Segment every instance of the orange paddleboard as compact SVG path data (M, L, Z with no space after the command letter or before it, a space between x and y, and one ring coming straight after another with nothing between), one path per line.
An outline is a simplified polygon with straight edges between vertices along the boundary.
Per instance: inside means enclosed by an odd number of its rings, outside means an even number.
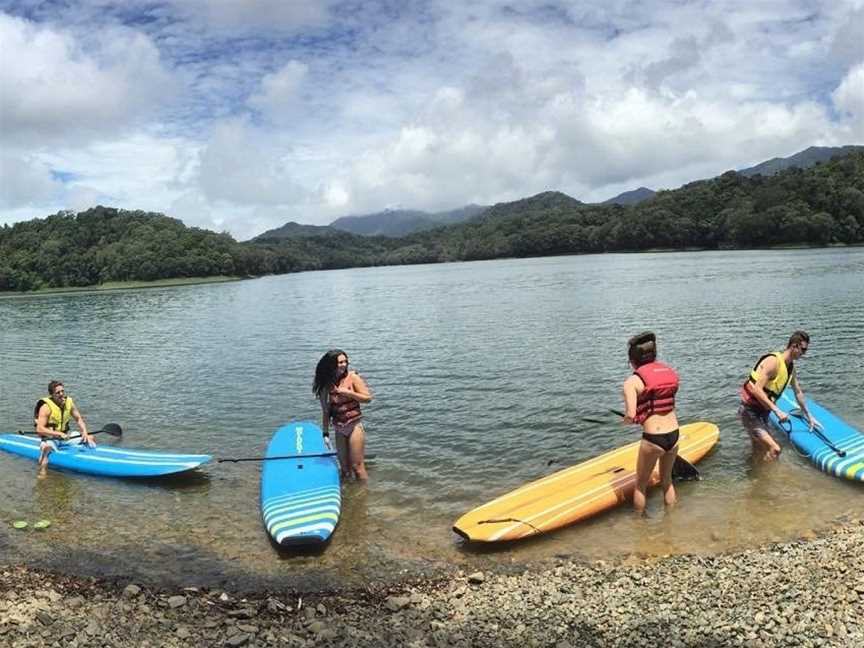
M588 518L631 499L635 484L635 472L639 441L627 445L530 483L466 513L455 522L453 530L467 540L477 542L495 542L516 540L548 532ZM696 463L708 453L718 441L720 431L716 425L706 422L686 424L680 428L679 455L691 463ZM659 483L659 474L656 468L651 483Z

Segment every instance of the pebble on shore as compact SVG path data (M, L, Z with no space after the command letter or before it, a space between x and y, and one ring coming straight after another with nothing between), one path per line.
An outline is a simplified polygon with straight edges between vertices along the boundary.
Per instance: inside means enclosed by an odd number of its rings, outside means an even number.
M175 591L155 591L141 584L82 579L13 566L0 567L0 645L11 648L164 647L210 646L285 647L338 646L500 646L574 648L578 646L751 647L799 646L832 648L864 645L864 580L859 569L864 562L864 521L852 521L821 537L713 556L685 555L649 560L586 563L567 560L526 566L522 573L456 573L450 578L335 592L308 594L289 590L245 595L191 588Z

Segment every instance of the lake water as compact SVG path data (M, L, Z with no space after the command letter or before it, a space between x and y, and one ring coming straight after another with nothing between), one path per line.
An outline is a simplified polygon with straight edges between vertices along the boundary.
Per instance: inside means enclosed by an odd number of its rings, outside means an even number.
M210 453L219 457L260 455L276 427L290 420L321 417L310 387L315 364L325 350L341 346L368 382L376 399L365 408L370 453L376 454L369 488L346 484L343 517L331 544L322 553L281 554L270 545L259 516L259 464L213 464L187 478L141 483L49 471L47 479L37 481L34 463L0 452L0 549L6 561L40 564L67 571L127 576L159 583L240 585L260 579L328 585L338 580L359 584L369 577L409 573L436 564L522 563L563 554L599 558L638 554L721 551L795 537L847 515L864 515L864 487L822 475L787 444L778 464L753 465L750 442L736 420L737 388L760 353L783 347L791 331L802 327L812 334L810 350L799 366L805 392L863 430L864 248L841 249L597 255L303 273L218 285L0 299L0 431L30 430L33 405L52 377L63 380L93 429L114 421L125 428L121 443L130 447ZM463 546L449 528L461 513L528 481L638 438L637 428L586 424L579 419L620 405L620 384L627 375L626 338L647 328L657 332L661 359L676 366L682 377L679 418L717 422L722 432L719 446L699 465L705 481L680 486L680 505L667 513L657 492L649 499L649 518L639 520L626 508L522 544L480 550ZM48 531L13 531L11 521L52 519Z

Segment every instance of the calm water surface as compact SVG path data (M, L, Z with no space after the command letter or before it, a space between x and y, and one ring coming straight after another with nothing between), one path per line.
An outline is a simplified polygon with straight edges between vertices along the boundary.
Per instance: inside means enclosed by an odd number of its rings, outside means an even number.
M375 401L365 408L371 453L376 455L369 489L346 484L342 522L326 551L301 555L279 554L267 540L258 511L259 464L214 464L184 479L140 483L53 472L37 481L34 463L0 453L0 549L6 560L165 582L212 584L262 578L307 578L324 586L337 579L355 582L435 563L520 563L562 554L599 558L636 553L713 552L795 537L847 515L864 515L864 488L823 475L798 456L787 442L780 463L754 467L749 442L735 419L736 389L759 354L782 347L792 330L803 327L812 333L811 350L799 366L805 391L863 430L864 249L604 255L314 272L225 284L91 294L0 299L0 431L29 429L33 405L52 377L63 379L93 429L117 421L126 430L121 444L133 447L210 453L218 457L261 455L273 431L287 420L320 417L310 386L315 363L326 348L343 347L374 392ZM638 438L636 428L582 423L579 418L619 404L619 385L627 375L626 338L647 328L657 331L661 356L682 374L679 415L682 420L711 420L721 426L721 444L699 466L706 480L680 486L681 505L667 513L656 493L649 501L649 519L638 520L625 508L526 543L479 551L462 546L449 527L465 511L530 480ZM13 531L9 522L44 518L54 521L48 531Z

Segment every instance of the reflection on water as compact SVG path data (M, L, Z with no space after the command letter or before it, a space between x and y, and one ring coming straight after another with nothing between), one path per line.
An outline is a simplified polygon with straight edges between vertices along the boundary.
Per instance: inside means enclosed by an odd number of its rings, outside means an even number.
M864 250L860 249L605 255L303 273L228 284L83 295L0 299L0 431L25 429L35 401L51 378L63 379L92 428L114 420L124 427L123 446L229 457L261 455L273 431L287 420L319 417L310 386L315 363L326 348L343 346L374 392L375 400L365 410L370 452L377 454L369 487L345 484L342 520L330 544L318 552L281 552L270 544L258 511L260 465L211 463L198 472L161 481L134 482L51 471L38 482L34 463L0 453L0 539L7 560L186 584L262 578L362 584L371 575L387 576L433 563L511 563L569 554L597 558L633 553L714 552L799 536L845 515L864 516L864 487L822 475L785 444L779 464L752 465L750 442L735 418L737 387L759 354L782 346L792 329L811 331L811 350L799 366L805 391L862 430L861 401ZM721 443L699 466L705 481L679 485L680 505L665 511L660 496L651 496L646 520L620 509L538 539L499 547L464 547L449 528L461 513L522 484L638 438L637 430L581 421L619 403L619 385L629 371L623 345L630 335L647 328L657 331L661 355L681 373L680 419L713 421L721 427ZM11 521L47 518L54 524L44 532L11 530Z

